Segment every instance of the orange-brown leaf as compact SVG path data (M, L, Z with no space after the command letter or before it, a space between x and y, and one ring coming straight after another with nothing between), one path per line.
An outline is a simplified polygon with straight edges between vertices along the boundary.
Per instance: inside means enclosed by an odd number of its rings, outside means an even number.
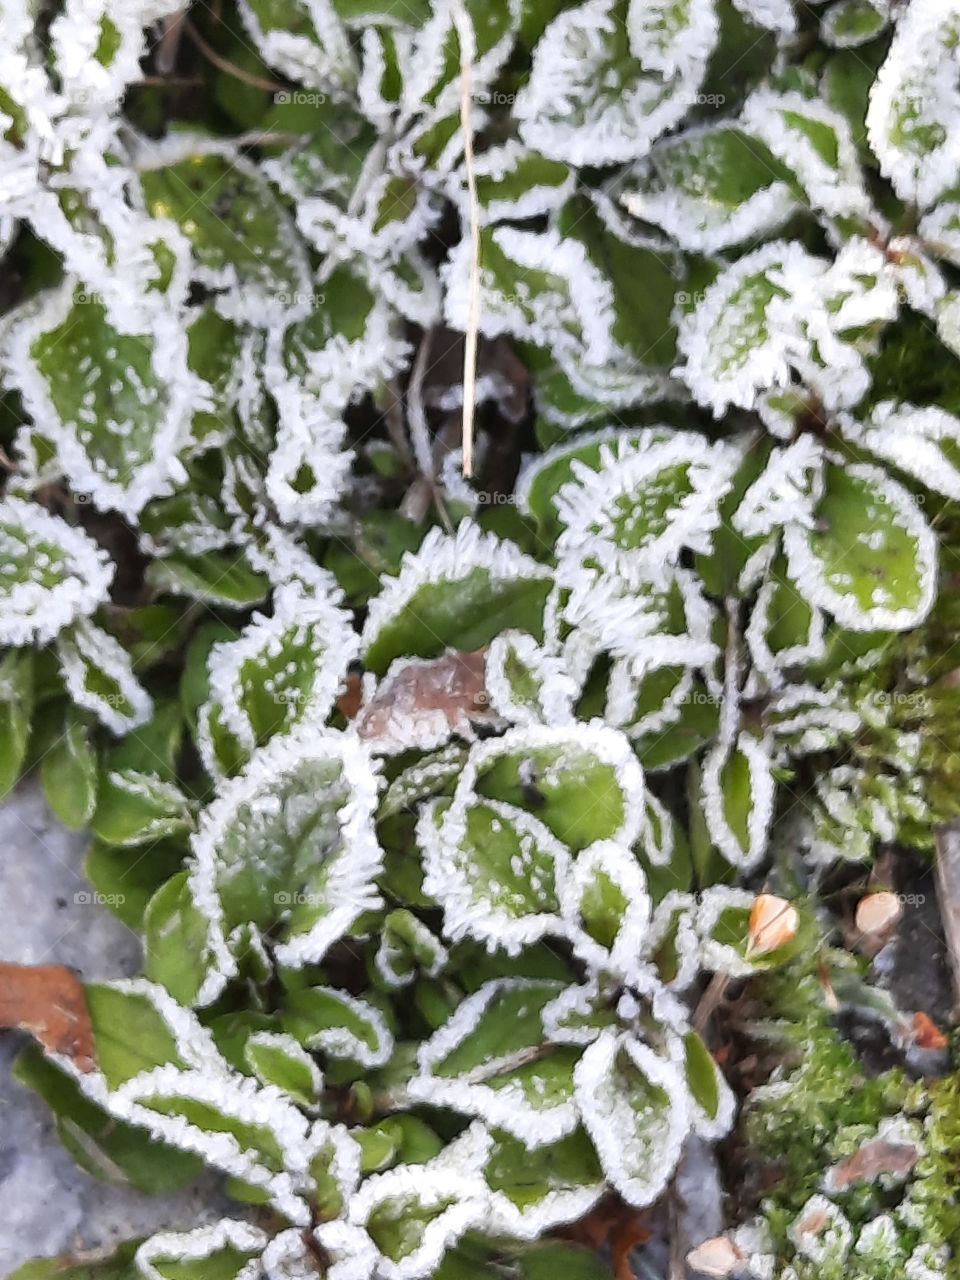
M411 661L384 679L369 703L359 709L355 721L359 736L371 742L414 745L418 733L441 738L445 734L469 734L473 724L496 719L489 706L485 682L485 650L475 652L451 653L431 661Z
M893 1142L878 1138L864 1144L853 1154L832 1167L827 1174L826 1189L831 1193L844 1191L856 1183L870 1181L883 1173L904 1175L910 1173L920 1156L920 1151L914 1144Z
M69 1056L81 1071L92 1071L96 1065L94 1038L83 985L72 971L64 966L24 966L2 963L0 967L0 1028L27 1030L50 1052Z

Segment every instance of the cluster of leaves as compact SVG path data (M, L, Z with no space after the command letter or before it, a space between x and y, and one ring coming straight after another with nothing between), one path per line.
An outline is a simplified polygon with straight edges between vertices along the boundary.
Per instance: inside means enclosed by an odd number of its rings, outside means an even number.
M146 978L89 990L97 1066L31 1052L19 1069L61 1115L64 1140L87 1168L152 1189L183 1183L206 1161L255 1212L206 1230L146 1240L121 1264L146 1277L328 1275L335 1280L542 1274L558 1254L520 1246L586 1214L611 1187L636 1207L664 1192L690 1133L716 1140L731 1126L735 1101L690 1015L706 974L740 978L790 959L796 929L757 926L755 892L732 885L777 858L818 867L897 839L923 845L956 804L956 692L943 656L951 611L952 502L960 496L960 193L950 186L960 148L959 7L944 0L838 0L819 9L778 0L247 1L197 27L168 0L63 0L52 14L10 4L0 46L0 230L13 281L0 331L8 478L0 505L1 785L38 763L55 811L96 838L87 866L94 887L146 940ZM471 396L426 378L437 329L468 330L475 316L487 356L504 340L530 375L537 447L508 486L497 487L494 431L479 432L479 481L466 482L429 430ZM176 112L156 108L182 30L224 70ZM483 414L531 440L516 385L492 359L473 388ZM425 484L446 529L380 510L406 481ZM152 83L142 81L156 24L164 24Z

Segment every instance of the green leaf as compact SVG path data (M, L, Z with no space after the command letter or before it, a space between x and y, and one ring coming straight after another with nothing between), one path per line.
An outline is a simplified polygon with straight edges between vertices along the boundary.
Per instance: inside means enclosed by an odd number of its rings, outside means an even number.
M175 785L164 781L156 775L132 770L110 770L102 776L92 829L97 838L108 844L126 847L143 844L187 832L193 827L193 818L188 800Z
M11 650L0 659L0 798L6 795L18 781L26 758L33 712L34 692L34 659L31 651Z
M265 577L251 568L242 553L228 551L191 556L175 554L160 560L153 560L147 570L148 583L157 591L189 597L204 603L238 609L247 608L260 602L268 595L269 585Z
M84 862L84 872L96 892L98 901L107 907L131 929L142 930L147 906L158 887L178 872L184 857L184 848L175 842L162 841L145 851L142 847L119 848L95 842Z
M491 535L482 535L475 526L465 521L451 539L432 529L415 555L405 555L399 576L388 580L380 596L371 602L362 637L365 665L381 676L396 656L434 657L451 648L468 651L480 648L505 629L516 628L542 638L544 605L551 586L548 570Z
M791 171L772 155L765 143L732 125L723 124L679 134L655 145L648 158L636 166L627 179L621 200L632 216L661 227L687 251L712 252L773 231L790 217L797 206Z
M231 319L263 323L301 313L309 306L311 291L305 250L282 204L254 167L239 157L199 151L171 165L140 171L140 182L148 210L155 216L170 218L178 224L191 243L195 259L194 277L208 287L227 291L220 301L221 313Z
M854 631L907 630L922 621L932 606L936 591L937 567L937 542L919 507L908 491L876 466L829 464L826 469L824 494L815 511L815 525L810 530L794 524L786 529L784 542L789 572L803 598L832 614L840 625Z
M640 1207L650 1203L660 1194L673 1172L689 1127L687 1102L673 1066L630 1035L618 1035L613 1029L605 1031L585 1051L575 1071L577 1100L582 1122L594 1145L607 1178L628 1203Z
M573 1071L580 1051L572 1046L547 1044L543 1021L544 1009L562 990L561 983L515 978L490 981L458 1007L451 1019L421 1046L418 1056L419 1072L408 1085L412 1097L433 1106L445 1106L464 1114L477 1116L532 1146L558 1140L576 1128L576 1112L572 1103Z
M181 1003L188 1006L194 1003L201 991L208 967L207 956L209 921L195 904L187 871L174 875L155 891L144 908L142 925L145 937L145 970L147 977L163 986Z
M0 504L0 644L15 646L47 642L76 619L93 613L106 598L115 569L104 551L81 530L72 527L37 504L8 496Z
M312 987L288 994L282 1018L283 1027L299 1043L312 1050L358 1062L367 1067L383 1066L393 1050L393 1037L380 1011L366 1001L329 987Z
M110 1257L102 1260L84 1263L75 1263L70 1259L38 1259L27 1263L11 1274L8 1280L138 1280L139 1274L134 1261L134 1256L139 1245L137 1240L120 1245Z
M203 1165L197 1157L158 1141L143 1130L115 1118L84 1096L74 1079L43 1055L39 1048L30 1045L21 1053L14 1068L15 1077L40 1095L53 1111L61 1141L79 1165L92 1175L109 1182L127 1184L143 1193L157 1195L169 1194L193 1182L201 1171ZM98 1271L91 1274L91 1280L128 1280L128 1273L122 1271L115 1277L108 1271L101 1277ZM79 1269L77 1274L63 1273L66 1280L86 1280L86 1273Z
M166 492L184 474L177 456L187 438L192 396L186 379L186 337L174 315L158 311L150 332L131 332L131 324L115 322L97 294L75 291L69 281L45 297L45 306L12 331L8 356L12 378L21 385L27 409L52 443L61 473L67 474L72 490L102 509L114 509L134 519L149 499Z

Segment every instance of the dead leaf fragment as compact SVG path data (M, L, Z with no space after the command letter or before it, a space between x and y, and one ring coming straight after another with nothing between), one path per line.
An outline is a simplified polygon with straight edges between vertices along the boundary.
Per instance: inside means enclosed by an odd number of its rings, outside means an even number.
M476 724L495 724L499 719L490 707L486 692L485 649L473 652L448 654L433 660L411 660L386 676L367 705L359 709L355 721L359 735L377 750L398 751L415 746L422 749L440 744L453 734L471 738Z
M913 1036L914 1044L919 1048L939 1051L944 1050L948 1047L948 1039L927 1014L921 1011L914 1014L913 1019Z
M902 914L902 906L897 895L888 890L866 895L858 904L855 915L855 925L858 935L854 942L857 947L871 956L876 955L892 938Z
M0 963L0 1028L25 1030L32 1034L47 1051L68 1056L82 1072L92 1071L96 1066L94 1039L83 985L74 973L64 966L22 966L14 964Z
M754 902L749 918L747 956L763 955L778 949L794 939L797 933L799 919L797 909L788 901L775 895L759 894Z
M894 1142L878 1138L866 1143L855 1153L832 1167L826 1175L825 1188L830 1193L843 1192L856 1183L872 1181L881 1174L905 1175L910 1173L920 1156L920 1150L912 1143Z
M735 1275L746 1260L746 1256L731 1240L724 1236L720 1236L705 1241L687 1254L686 1259L687 1265L693 1270L704 1276L724 1280Z

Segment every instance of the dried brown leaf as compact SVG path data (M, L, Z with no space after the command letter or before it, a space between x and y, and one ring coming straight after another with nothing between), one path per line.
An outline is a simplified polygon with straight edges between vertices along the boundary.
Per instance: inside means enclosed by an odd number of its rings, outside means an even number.
M87 1072L96 1068L94 1038L83 985L72 971L64 966L24 966L0 963L0 1028L25 1030L32 1034L48 1052L69 1056L81 1071Z

